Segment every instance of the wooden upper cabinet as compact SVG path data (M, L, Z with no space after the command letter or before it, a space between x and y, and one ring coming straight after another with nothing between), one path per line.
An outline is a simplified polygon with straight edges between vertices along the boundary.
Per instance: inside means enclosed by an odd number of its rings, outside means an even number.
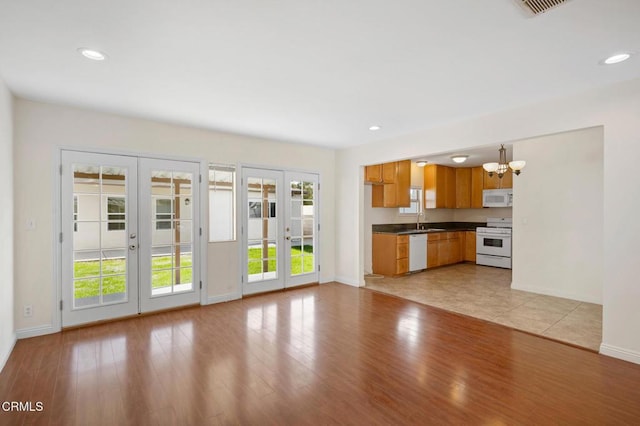
M424 183L423 187L424 197L424 206L426 209L441 208L447 208L447 171L448 167L439 165L426 165L424 168ZM455 197L455 188L453 188L453 197L449 196L449 201ZM451 177L448 182L451 186ZM455 171L453 179L455 180Z
M445 208L456 208L456 169L454 168L443 166L445 170Z
M382 183L383 175L382 168L382 164L375 165L365 166L365 183L373 183L375 184Z
M481 166L471 168L471 175L470 206L472 208L482 208L483 200L483 182L484 170Z
M386 184L391 183L396 183L397 167L397 162L393 162L391 163L384 163L382 166L382 183Z
M513 173L510 168L504 175L502 179L501 188L513 188Z
M397 191L396 184L385 184L383 185L373 185L372 190L372 207L397 207Z
M398 161L400 162L386 163L382 165L382 174L391 170L393 171L393 178L387 175L387 181L391 181L394 183L385 183L381 185L373 185L372 192L372 207L410 207L410 194L409 194L411 179L411 160Z
M456 187L455 204L455 208L471 208L471 168L455 168L456 180Z
M483 170L483 189L490 189L513 188L513 174L509 168L501 180L495 172L491 178L487 172Z
M398 161L397 163L396 186L397 184L397 207L410 207L411 202L410 197L411 175L411 160L406 160L402 161Z

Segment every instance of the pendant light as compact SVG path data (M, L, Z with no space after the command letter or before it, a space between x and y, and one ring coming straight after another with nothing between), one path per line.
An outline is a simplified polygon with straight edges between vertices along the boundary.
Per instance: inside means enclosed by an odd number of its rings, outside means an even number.
M484 170L488 172L489 177L492 177L494 173L497 173L499 178L502 178L509 168L517 175L519 175L526 164L526 161L520 160L512 161L507 163L506 158L506 150L502 144L499 150L499 162L484 163L483 166Z

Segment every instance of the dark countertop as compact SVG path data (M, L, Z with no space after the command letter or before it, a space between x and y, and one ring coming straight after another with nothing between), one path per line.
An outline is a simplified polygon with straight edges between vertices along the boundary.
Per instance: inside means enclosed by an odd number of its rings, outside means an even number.
M436 232L459 231L476 231L476 228L486 226L486 222L448 222L426 223L420 223L420 230L416 229L416 222L411 223L399 224L384 224L372 225L372 232L375 233L398 234L405 234L428 233Z

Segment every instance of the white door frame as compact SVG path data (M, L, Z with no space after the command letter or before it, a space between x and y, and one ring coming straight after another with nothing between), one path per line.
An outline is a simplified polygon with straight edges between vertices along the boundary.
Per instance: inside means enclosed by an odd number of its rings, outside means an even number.
M137 205L137 196L138 160L132 157L71 151L62 151L63 173L64 178L61 196L62 230L64 238L60 240L61 259L65 261L61 266L62 274L70 283L62 287L61 301L65 301L61 311L67 326L73 326L113 318L135 315L139 309L138 284L139 278L137 244L137 226L138 222ZM124 250L126 275L114 275L110 278L125 277L126 291L124 297L110 304L102 304L103 296L99 295L95 298L83 299L97 304L73 307L77 301L84 300L74 298L74 276L75 254L80 253L93 256L97 248L97 260L102 266L103 251ZM98 193L82 193L77 196L80 208L87 202L95 208L91 223L83 221L78 223L78 233L74 231L73 210L75 195L72 164L79 164L103 167L114 167L125 169L124 194L103 194L101 185ZM125 198L125 230L108 231L108 222L104 222L107 212L106 200L111 197ZM82 231L96 224L98 239L88 249L76 251L74 240L84 235ZM97 283L101 282L102 272L101 267ZM111 249L108 243L103 243L111 239ZM129 235L134 236L131 241ZM89 280L95 281L96 277Z
M201 230L201 219L199 213L201 200L199 194L190 194L175 198L190 198L189 206L191 206L192 224L190 228L193 266L192 273L191 289L183 292L171 293L163 295L152 295L152 252L154 230L151 217L153 213L151 174L153 170L190 173L192 177L191 186L194 192L200 187L199 178L199 169L196 163L182 161L153 159L141 157L138 161L139 185L138 199L139 209L139 266L140 274L139 278L140 312L145 313L197 303L201 300L200 277L200 265L201 261L199 240L204 236ZM176 243L174 239L177 232L172 226L169 230L170 242L159 246L168 244L172 249ZM173 277L175 270L171 269L170 273ZM171 198L172 204L177 209L174 204L175 199ZM176 215L175 220L181 220ZM148 214L146 218L141 216Z
M278 168L265 166L240 164L238 170L241 177L239 188L241 192L237 198L239 205L237 209L238 214L237 222L240 226L239 262L240 266L240 277L239 290L240 294L247 295L303 285L319 281L320 257L320 172ZM277 213L277 225L279 233L279 247L282 247L281 253L278 257L278 268L279 274L278 279L267 281L262 281L263 285L258 289L250 287L252 284L248 282L247 269L248 238L246 238L247 228L248 207L246 197L246 183L245 179L246 171L256 170L265 173L270 176L279 176L282 195L278 195L279 211L283 214ZM303 277L291 277L290 272L290 258L288 248L290 249L290 241L286 240L287 235L284 229L284 222L285 216L290 214L290 206L284 206L288 199L285 191L289 190L287 177L290 175L313 175L316 183L314 199L316 216L315 233L315 266L314 279L309 281Z
M54 284L51 293L51 324L22 331L20 337L27 338L62 331L62 312L60 308L62 289L62 282L60 237L62 233L61 200L61 183L62 151L76 151L90 153L104 154L184 161L196 162L200 164L200 177L208 178L208 162L202 158L165 155L148 152L133 152L124 150L57 145L54 151L54 159L51 170L51 181L54 187L52 192L53 222L51 229L52 253L52 280ZM200 305L206 305L208 301L207 258L208 238L202 237L200 241L201 254L200 271L200 277L202 284ZM200 217L203 219L207 217L207 205L208 185L200 184ZM200 220L204 235L208 235L208 220Z

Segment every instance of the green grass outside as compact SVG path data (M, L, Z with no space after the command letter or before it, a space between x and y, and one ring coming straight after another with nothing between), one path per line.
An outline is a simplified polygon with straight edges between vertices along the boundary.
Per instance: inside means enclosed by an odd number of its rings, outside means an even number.
M96 296L100 295L100 262L96 260L74 262L74 295L76 299ZM126 270L126 261L122 259L108 259L102 261L102 295L121 293L125 292L126 276L117 274L124 274ZM171 256L153 256L152 261L152 288L158 288L172 286ZM295 248L291 248L292 261L290 274L295 275L314 271L314 265L313 246L305 245L302 250ZM258 274L262 272L263 261L261 248L250 248L248 252L249 256L248 274ZM181 283L190 283L192 279L192 259L190 253L181 255ZM268 254L268 271L276 271L276 247L269 247Z
M309 245L304 245L302 251L298 248L292 247L291 250L292 261L291 266L291 275L314 272L314 265L313 246ZM258 247L253 247L248 249L248 274L261 274L263 265L262 252L262 248ZM276 271L276 247L268 247L268 269L263 272Z
M96 296L100 295L100 263L97 259L89 261L74 261L74 295L76 299ZM121 293L125 292L126 276L122 275L103 276L113 274L124 274L126 270L126 259L108 259L102 261L102 295ZM171 286L173 269L166 269L171 268L172 256L153 256L152 261L152 288L158 288ZM192 259L190 253L180 255L181 261L181 283L190 283L192 279Z

